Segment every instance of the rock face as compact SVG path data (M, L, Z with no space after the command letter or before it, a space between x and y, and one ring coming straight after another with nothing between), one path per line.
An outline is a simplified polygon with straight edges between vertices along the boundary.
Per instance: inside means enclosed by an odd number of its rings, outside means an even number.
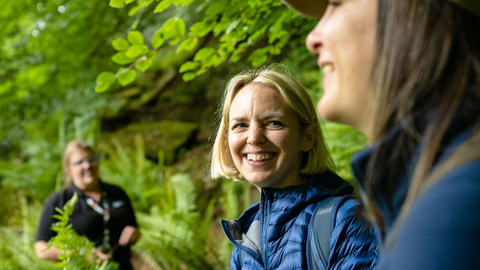
M175 160L176 156L182 148L187 145L189 141L193 138L198 129L197 123L195 123L176 121L159 121L161 122L143 123L136 123L130 124L123 128L111 133L103 134L100 139L100 144L109 144L114 140L118 140L122 146L132 149L135 149L135 136L141 136L144 142L145 148L145 154L148 158L157 159L159 151L163 151L166 165L172 164Z

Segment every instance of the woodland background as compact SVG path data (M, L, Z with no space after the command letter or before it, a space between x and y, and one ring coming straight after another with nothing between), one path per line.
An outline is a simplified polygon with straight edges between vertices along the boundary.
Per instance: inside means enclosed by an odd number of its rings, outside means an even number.
M116 184L124 188L132 201L141 228L142 238L133 248L135 269L228 269L231 249L219 226L219 219L233 219L258 198L258 192L248 184L234 182L229 179L210 179L208 171L210 149L217 124L215 112L227 81L241 70L262 64L284 63L307 88L315 102L321 97L320 73L314 56L305 49L304 42L307 33L317 22L290 11L278 0L37 0L2 0L0 13L0 269L49 269L51 263L36 259L33 246L38 222L43 203L63 185L61 157L66 141L77 138L85 139L97 148L102 158L100 170L103 181ZM337 172L350 181L352 177L348 165L351 154L366 145L366 139L351 128L331 123L322 123L329 147L337 165Z

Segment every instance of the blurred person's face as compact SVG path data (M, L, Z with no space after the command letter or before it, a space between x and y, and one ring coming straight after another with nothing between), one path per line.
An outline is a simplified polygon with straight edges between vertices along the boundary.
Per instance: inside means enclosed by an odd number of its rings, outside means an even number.
M302 158L302 152L310 150L313 144L307 142L302 133L298 117L291 107L287 104L285 100L276 90L269 87L257 84L248 84L237 93L232 102L229 113L229 122L228 139L229 149L236 168L246 180L259 188L271 187L278 188L301 184L305 181L300 177L299 168Z
M370 113L372 105L369 95L369 83L373 60L377 15L377 0L341 0L330 2L325 13L317 25L309 34L306 41L307 49L319 55L318 64L324 72L323 83L324 94L317 105L317 111L322 118L329 120L351 125L368 135L370 128Z
M90 190L97 187L98 183L98 157L91 152L80 148L74 151L70 156L68 165L66 169L67 174L71 177L75 186L81 190Z

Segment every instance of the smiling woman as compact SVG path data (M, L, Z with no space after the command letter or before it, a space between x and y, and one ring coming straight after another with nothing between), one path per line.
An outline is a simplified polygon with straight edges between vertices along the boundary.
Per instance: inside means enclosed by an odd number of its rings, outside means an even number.
M303 14L321 19L306 39L307 48L318 55L318 65L328 72L323 80L325 93L317 107L321 115L327 119L351 125L363 132L373 144L357 154L352 159L352 167L368 213L377 228L378 238L382 246L377 270L480 269L479 245L480 233L480 184L480 1L466 0L284 0Z
M237 75L227 85L221 110L221 121L213 148L212 163L212 177L229 177L239 181L246 180L261 190L261 200L245 211L239 219L231 221L222 220L222 226L228 238L235 247L232 254L231 269L317 269L310 248L313 233L312 220L318 206L328 198L334 196L345 196L345 200L338 204L338 209L330 243L330 257L328 261L328 269L372 269L376 259L376 247L375 236L366 223L355 215L358 205L356 201L348 196L353 189L350 185L333 172L334 166L324 141L314 106L303 86L291 76L271 68L260 68ZM326 230L331 231L328 225Z
M52 196L44 207L39 226L35 246L36 253L39 258L57 261L61 251L54 246L48 248L48 241L57 234L51 228L52 224L57 221L53 216L57 208L61 208L77 193L79 200L70 218L70 222L75 232L86 237L96 245L95 253L99 260L114 260L120 264L120 269L132 269L130 262L130 246L136 242L140 235L132 207L126 194L121 188L100 181L98 173L99 160L92 148L84 141L75 140L70 142L66 147L63 159L64 172L68 179L70 186Z

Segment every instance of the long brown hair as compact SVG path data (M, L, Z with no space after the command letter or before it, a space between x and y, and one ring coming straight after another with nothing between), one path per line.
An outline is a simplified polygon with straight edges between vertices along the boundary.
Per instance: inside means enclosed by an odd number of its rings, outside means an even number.
M375 222L384 230L386 222L373 202L381 193L390 204L397 199L400 179L407 174L409 184L396 226L398 228L414 202L428 187L454 168L473 160L480 159L480 112L478 108L480 103L480 18L446 1L434 0L379 0L376 42L376 54L372 76L372 95L375 99L373 140L380 145L372 154L368 163L365 187L367 210ZM433 166L446 145L458 132L471 128L470 139L462 143L455 153L442 160L442 165L432 170ZM400 125L402 128L392 138L384 139L388 132ZM395 208L395 204L387 206Z

